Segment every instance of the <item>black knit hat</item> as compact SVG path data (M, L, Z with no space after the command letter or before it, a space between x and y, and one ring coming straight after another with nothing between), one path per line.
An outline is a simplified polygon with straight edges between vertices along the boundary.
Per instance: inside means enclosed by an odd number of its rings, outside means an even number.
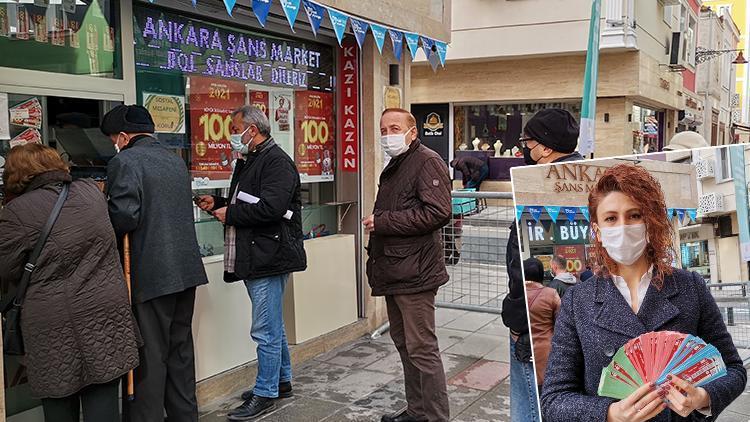
M101 131L107 136L119 133L154 133L155 127L152 117L147 109L138 105L119 105L107 113L103 118L100 127Z
M542 283L544 275L544 270L543 263L539 259L535 258L530 258L523 261L524 276L526 281L532 281Z
M576 148L579 135L579 126L574 117L567 110L552 108L544 109L535 114L527 123L524 130L526 136L557 152L569 154L574 152Z

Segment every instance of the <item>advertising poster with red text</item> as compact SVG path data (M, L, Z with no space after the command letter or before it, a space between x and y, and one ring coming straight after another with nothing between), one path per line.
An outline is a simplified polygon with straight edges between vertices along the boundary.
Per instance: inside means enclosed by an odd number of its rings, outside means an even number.
M236 109L245 104L245 86L241 83L224 80L200 77L191 77L189 101L190 116L192 157L191 162L191 171L194 178L206 178L210 180L227 180L231 178L232 164L234 157L229 140L231 121L230 114Z
M250 105L259 109L269 118L269 91L258 91L252 90L248 92L249 98L249 105Z
M585 270L585 245L565 245L563 246L555 246L554 251L555 255L560 256L568 261L566 271L572 273L579 274Z
M303 183L334 181L335 151L335 129L333 116L334 110L333 93L310 91L296 91L294 100L295 106L294 116L295 124L295 161Z

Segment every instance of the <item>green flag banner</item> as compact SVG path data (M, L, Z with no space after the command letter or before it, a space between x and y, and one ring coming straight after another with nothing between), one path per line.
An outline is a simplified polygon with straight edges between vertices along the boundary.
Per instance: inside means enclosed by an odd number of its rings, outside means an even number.
M579 144L579 151L582 155L586 156L594 153L595 145L596 98L598 74L600 35L601 27L600 23L601 9L601 0L594 0L592 6L587 54L584 81L584 88L582 98L582 105Z

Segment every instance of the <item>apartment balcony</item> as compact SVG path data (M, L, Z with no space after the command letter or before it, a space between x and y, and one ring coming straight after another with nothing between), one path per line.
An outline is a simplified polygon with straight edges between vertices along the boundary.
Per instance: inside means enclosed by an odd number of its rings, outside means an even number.
M719 193L710 193L699 196L699 213L703 215L708 215L708 216L720 214L725 212L725 206L724 202L723 195Z
M712 158L702 158L696 162L695 167L698 180L704 180L716 177L715 176L715 160Z
M602 14L604 19L601 30L602 35L600 48L605 49L637 49L636 17L635 4L635 0L604 0L602 6Z

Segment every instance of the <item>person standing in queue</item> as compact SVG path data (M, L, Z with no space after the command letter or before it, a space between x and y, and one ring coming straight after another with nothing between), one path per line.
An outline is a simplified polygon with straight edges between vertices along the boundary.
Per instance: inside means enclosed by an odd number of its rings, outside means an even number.
M527 315L527 306L523 279L516 220L510 226L506 257L506 263L508 275L508 293L503 301L502 314L504 325L510 329L511 403L511 420L539 421L539 406L532 357L530 336ZM539 111L527 123L519 142L522 148L526 165L532 165L583 160L583 158L576 150L579 134L579 126L574 117L567 110L552 108Z
M410 112L402 109L385 109L380 120L381 146L391 159L380 177L380 186L372 214L363 221L366 232L370 234L368 250L367 275L374 296L385 296L392 338L401 358L404 370L407 408L391 415L382 416L381 422L449 421L449 406L445 374L440 354L435 324L435 298L438 288L448 281L442 249L441 230L450 220L452 210L451 197L451 182L447 167L439 155L423 145L417 137L416 120Z
M197 286L208 282L199 250L194 226L190 177L184 161L166 148L154 136L154 123L147 109L136 105L119 105L102 118L101 131L112 140L118 153L110 160L107 170L110 219L118 236L129 235L131 247L132 302L135 316L145 343L140 350L140 365L134 373L135 400L129 402L125 411L131 422L163 421L165 411L170 422L197 422L198 416L192 323Z
M255 419L274 410L278 399L292 396L292 370L282 310L284 290L291 273L305 270L307 265L301 215L301 183L298 171L293 161L272 138L269 120L263 112L253 106L244 106L232 112L231 143L233 149L245 157L237 161L229 191L232 197L202 196L195 201L200 208L211 213L225 225L225 282L243 281L252 303L252 320L251 337L257 344L258 368L255 386L242 394L243 404L227 414L230 421L245 421Z

